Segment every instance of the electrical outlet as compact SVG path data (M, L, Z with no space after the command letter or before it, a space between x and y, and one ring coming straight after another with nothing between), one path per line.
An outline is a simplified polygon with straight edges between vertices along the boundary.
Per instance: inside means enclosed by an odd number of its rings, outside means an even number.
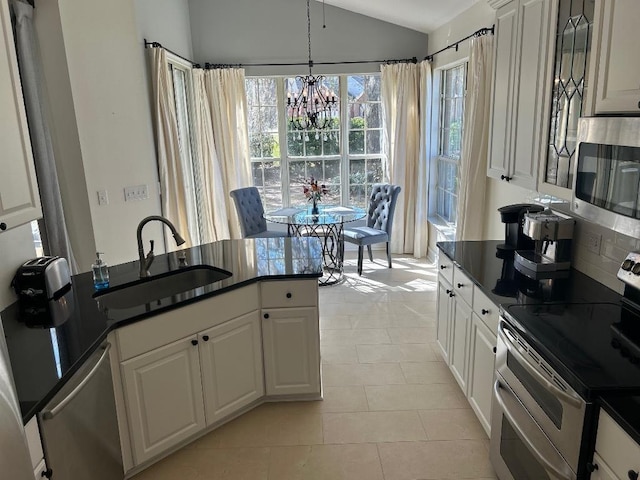
M592 232L585 232L585 241L587 248L587 250L595 254L599 255L601 246L602 235Z
M97 190L98 201L98 205L104 206L109 204L108 195L106 190L99 190L98 192Z
M148 189L148 185L138 185L136 186L125 187L124 190L125 201L132 201L148 199L149 198Z

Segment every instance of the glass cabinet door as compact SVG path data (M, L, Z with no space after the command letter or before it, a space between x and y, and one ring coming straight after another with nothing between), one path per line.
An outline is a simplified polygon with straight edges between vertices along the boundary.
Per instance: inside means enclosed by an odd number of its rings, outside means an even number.
M591 45L592 30L595 0L560 0L558 6L558 19L555 42L555 56L553 84L551 103L549 140L544 182L564 188L571 188L572 184L573 165L575 161L575 156L578 118L582 115L585 95L588 88L587 75Z

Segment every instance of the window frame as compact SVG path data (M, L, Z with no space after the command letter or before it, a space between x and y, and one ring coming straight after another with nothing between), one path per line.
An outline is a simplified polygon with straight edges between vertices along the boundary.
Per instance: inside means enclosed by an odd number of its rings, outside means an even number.
M445 165L453 165L457 167L456 177L458 181L460 172L460 160L462 156L462 141L464 129L464 123L462 124L460 134L461 142L459 156L441 155L444 130L442 126L445 113L444 103L445 99L445 76L446 72L463 66L464 72L462 119L464 119L464 111L466 106L468 64L468 58L464 58L455 62L440 67L435 70L433 77L433 101L431 129L431 137L437 139L432 146L430 166L430 222L454 234L457 224L457 210L458 194L448 191L440 182L440 169ZM454 198L453 203L455 215L454 222L442 217L440 207L441 192Z
M273 78L276 82L276 86L279 116L279 133L278 137L280 145L280 162L282 206L287 207L292 206L290 169L291 163L296 161L313 162L321 162L325 160L340 160L340 203L344 205L350 205L350 186L349 182L350 162L354 160L365 160L381 159L383 176L383 181L387 181L387 158L384 148L383 138L385 133L384 116L381 116L381 152L377 154L360 153L356 154L349 153L349 132L350 120L348 114L349 103L348 98L348 76L376 76L381 80L381 76L379 72L369 73L335 74L328 74L327 77L337 77L339 82L339 95L340 101L339 116L340 120L339 131L339 140L340 152L334 155L294 156L289 154L287 142L288 138L288 121L286 105L286 79L293 75L264 76L256 75L247 76L248 79ZM262 160L251 156L252 165ZM365 200L365 208L368 203L368 196Z

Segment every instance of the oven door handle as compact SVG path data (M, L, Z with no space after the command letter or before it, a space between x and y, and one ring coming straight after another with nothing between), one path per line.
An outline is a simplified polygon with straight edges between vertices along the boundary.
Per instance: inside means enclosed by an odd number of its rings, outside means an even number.
M539 450L525 434L524 426L516 419L514 414L507 407L501 393L501 389L504 388L498 378L494 385L494 397L498 404L502 413L512 425L518 433L518 435L530 452L543 467L549 473L561 480L574 480L575 477L561 470L550 462Z
M558 398L575 407L580 408L584 402L579 396L563 391L544 376L525 358L525 353L521 347L517 345L516 340L504 325L501 322L498 334L499 338L503 341L510 353L512 353L526 371L530 374L548 391L553 395Z

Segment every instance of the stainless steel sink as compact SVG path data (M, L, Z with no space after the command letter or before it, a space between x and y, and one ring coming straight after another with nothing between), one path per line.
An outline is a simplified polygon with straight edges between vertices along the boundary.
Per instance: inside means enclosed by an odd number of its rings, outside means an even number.
M93 296L102 308L113 309L125 309L154 302L158 300L176 295L223 280L231 276L231 272L207 265L185 267L185 268L165 274L161 274L156 276L117 286L102 292L98 292Z

